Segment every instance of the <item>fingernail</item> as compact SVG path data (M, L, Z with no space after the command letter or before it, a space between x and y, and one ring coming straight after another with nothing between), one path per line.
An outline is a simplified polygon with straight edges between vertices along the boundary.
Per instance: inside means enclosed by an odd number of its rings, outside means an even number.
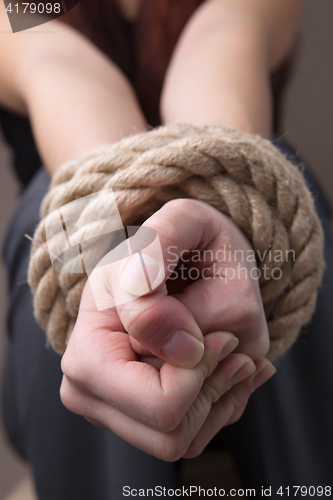
M180 330L170 337L164 345L162 346L161 351L173 364L185 368L191 368L197 365L197 364L202 358L204 351L204 344L190 333L184 330Z
M160 267L157 261L148 255L140 253L136 253L123 261L119 270L119 283L121 288L129 294L139 296L144 295L152 291L153 285L157 278Z
M245 362L233 375L230 381L230 388L237 384L238 383L244 380L255 372L256 368L256 366L252 360L248 360L250 361Z
M222 361L224 359L235 350L239 343L239 340L233 334L232 337L222 348L218 357L218 362Z
M270 364L261 370L259 372L254 374L252 381L252 390L254 391L270 379L276 372L277 371L275 367L271 364Z

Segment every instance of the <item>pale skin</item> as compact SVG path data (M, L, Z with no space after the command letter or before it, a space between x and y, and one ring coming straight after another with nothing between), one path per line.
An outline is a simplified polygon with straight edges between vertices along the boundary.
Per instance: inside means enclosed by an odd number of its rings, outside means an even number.
M132 444L162 459L171 460L199 455L217 430L241 417L251 392L271 377L276 370L264 357L269 347L267 327L257 284L251 280L241 281L226 290L215 280L199 281L171 295L165 295L165 284L153 293L135 300L136 307L130 318L120 306L103 313L94 311L89 285L85 288L77 324L62 362L64 375L61 391L62 401L69 409L114 432ZM198 125L213 124L225 125L269 138L271 133L271 101L269 75L283 60L291 50L304 0L207 0L189 21L177 45L165 79L160 106L163 123L187 122ZM133 90L122 72L90 42L74 30L55 20L26 34L0 33L0 103L11 110L30 117L36 141L45 166L51 175L64 161L77 157L96 145L112 142L146 129L146 123ZM156 228L161 239L181 249L191 250L208 245L215 249L226 240L236 249L249 249L249 242L229 219L202 203L175 199L149 219L149 225ZM183 356L163 354L163 345L179 328L192 334L181 341ZM10 30L4 7L0 1L0 31ZM165 361L160 371L153 367L151 353ZM123 11L134 17L137 6L127 1ZM161 324L160 317L170 318Z

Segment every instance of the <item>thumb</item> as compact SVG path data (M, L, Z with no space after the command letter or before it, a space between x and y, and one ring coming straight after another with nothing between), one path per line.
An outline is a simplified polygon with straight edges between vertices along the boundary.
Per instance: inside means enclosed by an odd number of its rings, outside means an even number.
M119 284L120 288L130 295L137 296L142 296L152 292L165 282L166 278L162 247L157 231L149 226L145 225L139 228L133 227L127 228L129 238L127 242L129 252L129 256L121 261L119 268ZM137 229L139 230L132 237L131 234Z
M114 300L119 318L128 334L156 356L177 366L190 368L199 362L204 352L203 335L191 312L176 297L168 296L165 282L177 264L181 250L189 251L200 242L200 236L207 227L203 224L196 223L194 210L181 211L179 202L190 202L190 200L176 200L167 204L146 221L136 234L123 243L122 252L119 253L119 246L115 249L120 257L126 254L124 244L126 243L127 254L125 258L116 259L114 255L108 256L111 263L99 269L103 274ZM172 246L177 253L171 265L166 266L168 250Z

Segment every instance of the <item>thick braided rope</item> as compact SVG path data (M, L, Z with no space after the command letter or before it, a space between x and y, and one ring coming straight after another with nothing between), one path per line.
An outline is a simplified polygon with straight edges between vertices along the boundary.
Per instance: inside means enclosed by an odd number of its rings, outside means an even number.
M271 338L271 346L268 357L274 359L286 351L296 339L301 327L309 321L315 308L317 291L324 270L323 251L323 232L314 208L313 200L301 174L270 142L258 136L249 135L219 126L199 127L188 125L169 125L126 138L116 143L97 148L78 159L64 164L56 173L41 208L42 219L36 230L34 237L37 242L46 247L45 216L73 200L107 188L112 188L124 226L141 223L168 201L177 198L194 198L207 202L232 218L250 240L257 255L267 256L256 261L260 270L273 268L268 255L284 255L284 260L273 264L282 270L282 279L275 279L268 273L261 273L260 286ZM87 278L85 274L59 273L52 268L49 255L37 245L33 245L29 269L29 282L34 295L34 312L39 323L46 330L50 343L57 352L63 353L76 320L82 291ZM78 233L88 235L96 222L96 207L92 201L83 211L75 225ZM99 204L98 222L107 217L109 208L106 200Z

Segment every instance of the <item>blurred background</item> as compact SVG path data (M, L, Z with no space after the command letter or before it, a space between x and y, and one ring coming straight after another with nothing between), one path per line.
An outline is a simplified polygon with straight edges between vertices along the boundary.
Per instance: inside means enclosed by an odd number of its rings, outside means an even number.
M308 0L304 14L298 46L298 54L295 68L285 101L283 127L284 137L294 145L301 153L317 175L327 196L333 206L333 99L332 95L333 87L333 4L332 0ZM0 241L2 242L8 222L13 212L20 188L9 167L11 159L0 132ZM7 495L18 482L28 474L28 468L15 454L6 441L1 422L0 427L0 500L7 499ZM1 260L0 267L0 383L6 339L5 310L6 306L6 278L3 265ZM11 494L11 500L16 498L15 494Z

